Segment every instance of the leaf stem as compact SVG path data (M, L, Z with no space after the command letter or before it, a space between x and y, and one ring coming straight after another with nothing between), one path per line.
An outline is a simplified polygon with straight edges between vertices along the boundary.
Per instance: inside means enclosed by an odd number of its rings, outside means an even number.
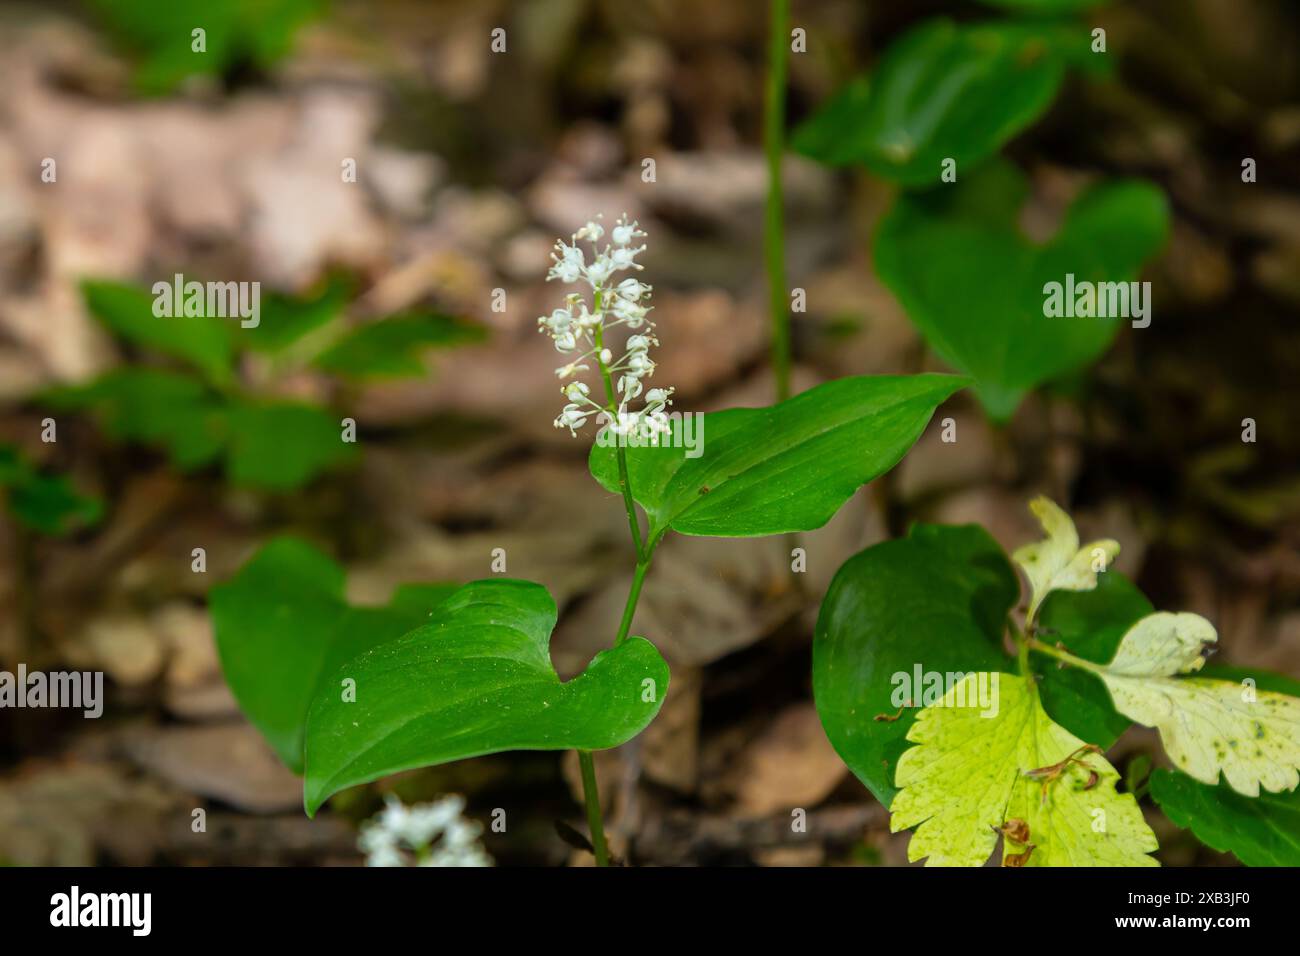
M1021 646L1027 650L1031 648L1072 666L1100 674L1104 672L1104 668L1093 662L1076 656L1062 649L1046 643L1035 637L1029 636Z
M604 867L609 866L609 859L603 824L602 811L599 798L593 758L590 751L577 750L581 771L587 817L597 866Z
M788 67L790 1L786 0L770 0L769 57L764 110L764 146L767 166L768 184L765 208L764 250L770 302L771 352L778 402L790 396L790 365L791 361L790 322L786 285L782 169L782 156L784 145L785 103Z

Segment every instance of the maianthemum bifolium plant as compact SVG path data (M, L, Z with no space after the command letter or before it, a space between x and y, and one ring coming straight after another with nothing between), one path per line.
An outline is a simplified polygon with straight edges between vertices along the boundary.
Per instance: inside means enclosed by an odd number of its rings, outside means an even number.
M572 749L578 751L595 854L602 865L608 861L591 752L621 745L641 732L657 714L670 685L668 666L650 641L629 633L638 600L657 547L668 533L746 538L811 530L825 524L857 488L893 467L920 435L938 405L966 383L949 375L855 377L832 381L770 407L728 410L689 417L668 413L672 390L644 387L656 368L648 350L657 342L647 303L652 289L635 277L643 234L636 223L622 219L608 231L595 219L557 247L549 278L577 287L553 313L538 320L566 361L557 371L566 403L555 423L576 434L592 419L604 425L591 450L589 468L598 484L622 497L636 559L621 621L611 623L611 644L577 677L561 683L550 660L549 643L558 610L544 587L533 582L497 578L465 584L404 587L383 607L350 607L344 596L344 571L304 541L284 538L270 542L211 597L217 644L226 678L245 712L291 768L303 774L305 808L310 815L338 791L404 770L502 751Z

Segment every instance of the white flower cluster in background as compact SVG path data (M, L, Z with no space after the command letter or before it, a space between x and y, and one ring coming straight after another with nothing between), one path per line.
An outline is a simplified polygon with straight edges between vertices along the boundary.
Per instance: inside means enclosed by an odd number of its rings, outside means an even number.
M435 802L407 807L389 794L384 810L362 826L358 847L367 855L367 865L377 867L425 866L432 867L476 867L491 866L493 862L478 841L482 826L463 817L464 799L457 795L447 796Z
M635 244L646 233L624 214L608 233L608 241L600 248L607 229L596 218L574 234L569 244L557 239L548 279L590 287L591 301L587 300L586 291L568 293L564 306L539 319L539 330L549 334L559 352L573 358L556 370L568 403L554 422L556 427L566 427L575 435L591 416L602 416L616 435L634 434L652 441L671 429L665 409L671 404L672 387L644 389L643 380L651 377L657 365L649 356L650 347L660 344L653 334L654 324L648 318L651 287L634 277L618 278L619 273L643 268L635 259L647 246ZM596 362L606 400L602 403L591 398L591 386L575 377L590 369L589 360ZM631 331L618 358L607 340L607 333L620 325ZM641 409L629 410L628 403L644 395ZM591 247L590 261L578 243L585 240Z

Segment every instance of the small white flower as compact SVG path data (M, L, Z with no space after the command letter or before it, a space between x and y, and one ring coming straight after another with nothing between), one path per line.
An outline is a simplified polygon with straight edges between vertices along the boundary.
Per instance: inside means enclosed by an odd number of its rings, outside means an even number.
M568 384L563 391L567 398L572 402L580 402L588 397L589 391L589 387L584 383L579 381L575 381Z
M568 427L572 434L576 435L577 430L584 426L590 413L575 403L567 404L553 424L557 428Z
M420 866L489 866L493 863L477 841L481 831L480 825L463 817L464 799L458 796L449 796L429 804L406 807L390 794L383 811L362 826L358 844L367 857L367 867L403 867L413 862Z
M611 232L611 237L614 243L619 246L625 246L637 238L643 237L647 234L640 230L638 222L634 221L628 223L626 213L619 220Z
M597 242L604 236L604 227L599 223L593 220L586 223L574 236L574 241L581 239L585 239L593 243Z
M635 262L635 256L647 248L643 246L638 248L622 247L615 248L608 258L614 270L621 270L631 268L643 268Z
M634 278L626 278L617 287L617 292L620 298L630 302L637 302L643 297L649 295L651 287L640 282Z
M619 393L626 399L632 399L638 397L641 393L643 387L638 377L625 374L619 379L618 386Z

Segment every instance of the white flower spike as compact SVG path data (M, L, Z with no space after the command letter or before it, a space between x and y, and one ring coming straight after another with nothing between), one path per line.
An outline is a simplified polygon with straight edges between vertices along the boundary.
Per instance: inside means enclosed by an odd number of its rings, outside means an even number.
M586 302L585 292L568 293L564 306L538 319L539 330L549 335L560 353L582 352L576 358L556 370L567 403L554 423L556 428L568 428L575 437L591 416L601 417L617 435L637 434L653 440L670 430L666 409L671 403L672 388L654 388L645 393L644 408L631 412L626 405L644 393L643 380L652 376L657 366L647 353L660 343L653 333L654 323L648 320L651 286L633 277L618 279L618 273L643 268L635 259L647 246L633 244L647 234L624 214L607 234L612 242L597 246L607 233L598 215L578 230L568 243L557 239L547 279L569 284L585 283L591 290L591 303ZM595 358L606 394L604 405L591 398L589 385L580 381L565 381L591 369L586 360ZM625 340L620 358L607 340L611 330L620 325L633 333ZM590 244L590 261L579 244L582 240Z

